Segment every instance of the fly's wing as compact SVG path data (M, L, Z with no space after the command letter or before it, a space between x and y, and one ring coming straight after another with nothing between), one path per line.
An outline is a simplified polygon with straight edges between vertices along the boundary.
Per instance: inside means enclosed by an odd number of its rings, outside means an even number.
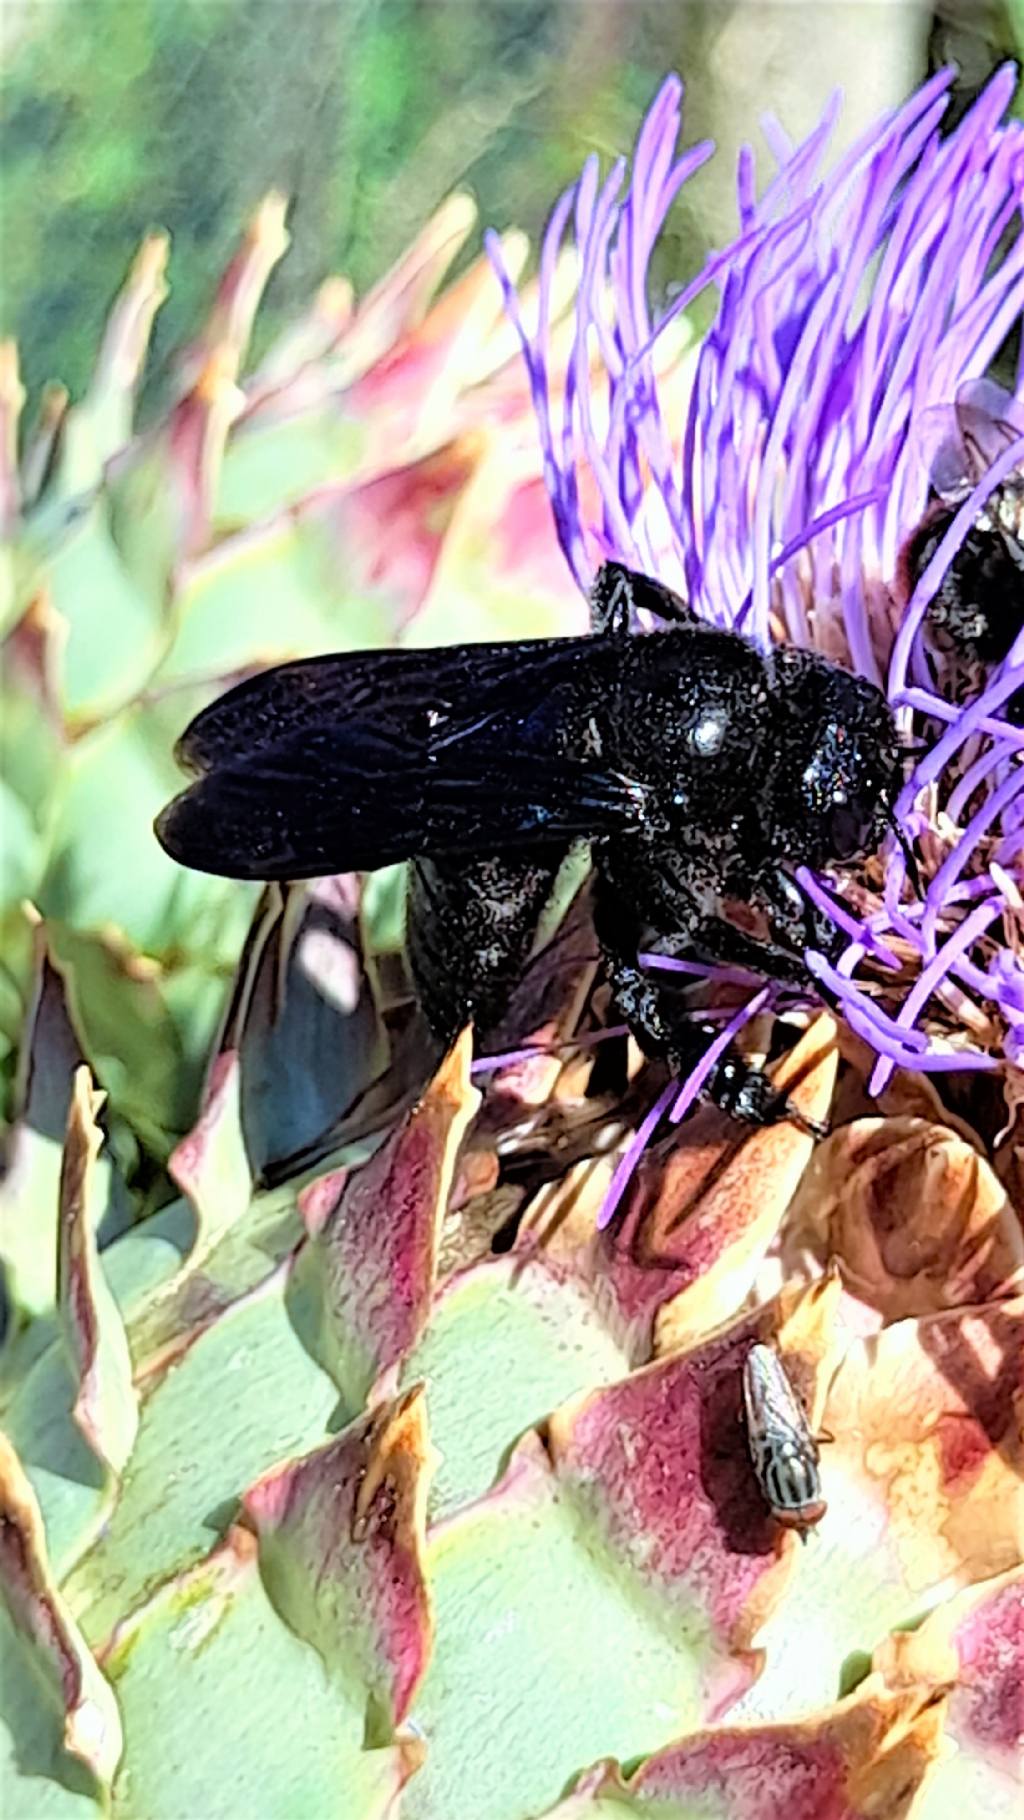
M316 877L344 870L369 870L420 854L472 853L629 831L645 820L644 787L595 761L564 756L559 736L568 712L578 713L586 692L612 680L621 658L601 640L564 640L339 655L281 666L238 686L198 716L179 741L178 758L200 778L161 814L155 829L170 856L195 869L249 879Z

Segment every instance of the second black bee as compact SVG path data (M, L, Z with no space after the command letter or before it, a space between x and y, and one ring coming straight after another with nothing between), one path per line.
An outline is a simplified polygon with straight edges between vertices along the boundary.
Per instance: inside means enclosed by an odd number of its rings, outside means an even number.
M178 757L198 778L158 819L157 834L167 851L184 865L230 877L291 880L412 860L407 940L414 982L430 1028L445 1045L471 1017L483 1029L501 1017L560 867L573 843L588 842L595 872L595 926L616 1001L642 1046L684 1075L705 1050L709 1032L678 1013L672 993L637 961L642 940L681 940L705 955L806 984L803 949L831 946L836 932L807 902L794 880L797 865L825 869L867 853L882 837L902 771L890 707L874 685L803 649L768 650L705 623L657 582L610 562L600 572L592 594L592 637L356 653L289 663L244 682L196 717L179 742ZM714 1101L740 1119L763 1123L793 1112L763 1077L730 1048L707 1084ZM633 629L640 611L659 620L658 629L639 636Z
M928 639L957 696L976 693L983 688L992 669L1005 660L1024 625L1024 467L1018 466L991 492L945 572L927 611ZM961 385L953 406L928 410L925 423L930 450L929 469L934 498L902 554L902 591L908 598L959 509L993 464L1024 432L1024 407L994 382L978 379ZM1000 711L1011 724L1024 726L1024 687L1011 695Z

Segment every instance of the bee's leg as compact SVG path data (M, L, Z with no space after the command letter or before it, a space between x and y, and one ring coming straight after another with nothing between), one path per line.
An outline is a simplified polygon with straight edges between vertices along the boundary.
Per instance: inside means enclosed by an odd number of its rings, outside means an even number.
M481 1030L498 1021L528 957L540 917L564 854L556 848L539 853L524 849L514 858L504 855L417 860L410 871L407 919L407 946L410 968L421 1008L435 1038L447 1047L470 1020Z
M633 598L632 572L617 563L606 563L599 570L591 587L589 596L591 629L593 634L624 638L630 633Z
M745 968L766 978L818 993L821 988L807 968L799 952L795 953L788 947L770 940L764 940L741 929L725 918L706 917L695 933L691 946L714 961Z
M803 952L811 947L833 960L842 950L846 939L836 925L801 893L797 885L782 868L772 866L761 872L755 881L746 883L741 894L748 904L763 914L771 933L768 938L755 935L723 917L705 916L691 938L691 944L724 963L742 966L771 979L801 987L829 1001L829 992L807 967Z
M594 887L594 925L606 972L618 1007L645 1052L666 1059L674 1073L685 1074L697 1061L707 1044L700 1040L691 1045L690 1036L694 1026L673 1018L656 980L638 964L637 956L641 932L640 923L614 887L597 868Z
M701 1061L711 1041L721 1032L714 1023L680 1017L657 978L639 966L637 956L641 923L597 864L594 897L595 928L615 1000L641 1047L649 1054L663 1058L676 1076L683 1080ZM825 1134L817 1124L808 1120L784 1095L779 1093L762 1070L751 1067L732 1044L721 1055L703 1090L724 1111L741 1121L763 1126L789 1118L818 1137ZM700 931L700 919L694 915L692 934Z
M801 982L810 977L802 958L806 949L814 949L832 960L836 960L845 946L847 939L837 925L804 894L794 879L778 864L770 864L761 870L752 884L749 902L765 913L774 946L790 954Z
M635 616L644 611L659 620L677 624L699 624L697 617L678 594L653 578L631 570L616 562L607 562L599 570L590 590L591 629L594 634L623 638L630 636Z
M764 915L771 935L767 940L749 934L725 919L709 919L701 933L701 939L712 953L725 962L748 967L769 977L800 987L834 1008L838 1000L823 981L811 972L804 957L807 949L813 949L834 962L842 952L847 939L837 925L802 893L794 880L779 865L764 868L748 888L747 901Z

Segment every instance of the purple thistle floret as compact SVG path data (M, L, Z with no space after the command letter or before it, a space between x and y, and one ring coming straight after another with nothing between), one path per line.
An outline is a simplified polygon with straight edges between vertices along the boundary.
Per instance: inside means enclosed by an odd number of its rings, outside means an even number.
M526 360L558 540L582 590L607 556L660 577L712 623L741 630L763 645L779 638L814 647L885 687L901 733L929 743L896 803L896 818L918 855L924 895L917 899L898 843L845 884L843 905L803 868L799 881L848 940L838 963L809 952L806 960L877 1057L869 1088L879 1093L897 1064L922 1071L995 1067L1024 1060L1024 731L1001 716L1003 705L1024 683L1024 631L969 702L949 699L922 630L929 601L993 487L1024 460L1024 435L1014 441L960 507L908 600L899 598L900 555L931 497L921 418L986 372L1024 312L1024 124L1004 120L1017 72L1001 69L950 135L938 135L953 72L942 72L828 168L825 156L838 105L796 150L772 121L764 126L777 170L758 199L751 151L738 161L738 237L659 311L650 302L649 265L671 203L713 148L704 144L678 155L682 82L666 80L639 131L629 177L621 160L602 183L594 157L554 209L541 250L537 327L527 327L493 235L488 245ZM549 382L554 276L568 236L577 260L574 331L564 385ZM685 311L708 286L718 291L715 320L698 348L688 334Z

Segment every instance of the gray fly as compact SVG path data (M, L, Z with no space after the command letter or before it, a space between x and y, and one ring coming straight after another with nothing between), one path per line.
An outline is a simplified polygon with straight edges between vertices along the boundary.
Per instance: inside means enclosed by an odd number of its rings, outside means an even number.
M746 1357L743 1370L743 1389L749 1450L760 1490L776 1521L804 1534L819 1522L826 1511L819 1471L819 1450L800 1402L776 1352L764 1343L755 1343Z

